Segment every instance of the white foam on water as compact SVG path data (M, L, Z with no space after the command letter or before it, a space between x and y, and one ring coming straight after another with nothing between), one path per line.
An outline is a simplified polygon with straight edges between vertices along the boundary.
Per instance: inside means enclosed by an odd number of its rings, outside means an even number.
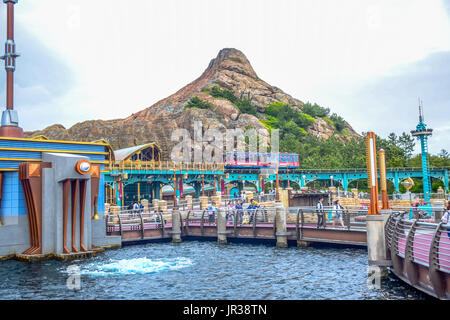
M149 259L144 257L142 258L124 259L115 261L105 264L94 264L90 265L85 269L81 269L81 275L101 276L116 275L148 274L171 270L177 270L193 265L192 261L188 258L180 257L181 258L163 259Z

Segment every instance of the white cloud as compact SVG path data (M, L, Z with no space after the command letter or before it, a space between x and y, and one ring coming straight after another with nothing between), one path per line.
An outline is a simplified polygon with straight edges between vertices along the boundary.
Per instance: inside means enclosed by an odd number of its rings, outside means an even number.
M449 19L440 1L400 0L396 1L348 0L344 1L252 0L177 0L159 1L135 0L131 2L107 0L86 1L74 0L20 1L16 6L16 24L21 24L71 68L76 83L66 94L37 106L49 117L22 117L22 125L27 130L38 129L53 123L63 123L66 127L85 119L109 119L125 117L150 105L171 94L200 75L222 47L234 47L244 52L261 78L299 99L314 101L329 107L340 114L359 130L365 132L368 127L376 131L380 125L389 125L394 132L399 127L397 119L385 119L384 123L365 121L356 113L365 111L352 104L350 98L338 100L344 96L351 97L355 86L363 86L368 81L391 74L397 66L417 61L434 52L450 50L450 28ZM22 52L24 56L33 52Z

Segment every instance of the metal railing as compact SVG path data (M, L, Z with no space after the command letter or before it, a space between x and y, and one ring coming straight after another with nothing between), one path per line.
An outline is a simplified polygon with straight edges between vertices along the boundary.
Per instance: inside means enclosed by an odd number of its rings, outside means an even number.
M328 173L341 172L367 172L367 168L356 168L328 169L315 169L299 168L301 169L297 169L293 170L293 173L299 173L297 172L306 173L310 172L312 173L316 173L324 172ZM418 171L422 172L422 168L420 167L390 167L385 169L387 170L385 171L403 171L401 172L408 171ZM430 167L430 170L450 170L450 167Z
M147 170L156 171L213 171L224 172L224 163L195 163L191 162L183 163L185 162L162 161L132 161L126 160L122 161L111 162L107 165L105 169L112 171L125 171L138 170L149 171Z
M391 251L391 255L396 255L404 259L408 263L412 263L426 267L433 270L437 270L444 273L450 274L450 224L424 222L416 219L408 219L406 212L395 212L389 218L385 226L385 235L387 247ZM395 256L393 259L395 268Z
M342 209L337 210L330 206L323 206L323 221L320 227L326 228L335 228L347 230L357 230L359 231L364 229L366 225L367 210L356 207L347 206ZM295 207L287 209L291 215L300 211L300 216L301 224L307 227L318 227L319 218L318 213L315 207ZM288 216L288 223L293 220Z

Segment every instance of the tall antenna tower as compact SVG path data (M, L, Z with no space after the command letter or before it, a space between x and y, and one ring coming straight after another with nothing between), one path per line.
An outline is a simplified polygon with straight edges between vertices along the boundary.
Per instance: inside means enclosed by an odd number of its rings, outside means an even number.
M6 86L6 109L2 113L0 131L0 137L8 137L23 138L23 129L19 127L18 115L16 110L14 110L14 73L16 65L16 59L19 55L16 51L14 39L14 6L19 0L2 0L7 6L7 39L5 43L5 53L0 59L5 60L5 68L7 77Z
M428 129L424 121L422 101L419 98L419 123L416 127L416 130L411 131L412 136L416 137L420 141L421 145L422 172L423 174L423 183L424 201L429 203L431 194L431 183L429 163L428 146L428 137L432 135L433 129Z

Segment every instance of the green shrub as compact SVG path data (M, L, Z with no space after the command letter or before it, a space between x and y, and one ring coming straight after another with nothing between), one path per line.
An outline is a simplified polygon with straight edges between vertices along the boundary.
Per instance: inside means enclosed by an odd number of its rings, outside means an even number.
M243 98L245 99L239 100L235 103L235 104L241 113L248 114L256 116L257 114L257 108L252 104L251 103L249 99Z
M334 123L335 128L340 132L345 128L346 124L344 119L340 116L339 116L335 113L334 112L330 118Z
M185 107L186 108L194 108L207 109L212 107L212 104L204 101L197 97L192 97L189 101Z
M210 95L216 98L222 98L226 99L236 106L241 113L246 114L250 114L256 116L257 116L257 110L256 106L252 104L250 100L246 98L240 99L237 98L234 94L234 92L226 89L220 89L217 85L212 87L210 91Z
M308 102L302 106L302 112L306 113L315 118L323 117L327 117L329 115L330 111L330 109L328 108L324 108L316 104L317 103L312 104Z
M335 125L333 121L329 118L327 117L325 117L321 118L330 124L330 125L334 127Z
M216 85L217 86L213 86L210 91L210 95L216 98L223 98L228 100L233 103L233 104L237 102L238 100L232 91L225 89L221 89Z
M311 125L315 122L314 118L307 114L302 112L299 112L295 120L295 121L299 127L305 128Z
M230 57L229 60L239 63L242 63L242 60L240 58L236 57Z

